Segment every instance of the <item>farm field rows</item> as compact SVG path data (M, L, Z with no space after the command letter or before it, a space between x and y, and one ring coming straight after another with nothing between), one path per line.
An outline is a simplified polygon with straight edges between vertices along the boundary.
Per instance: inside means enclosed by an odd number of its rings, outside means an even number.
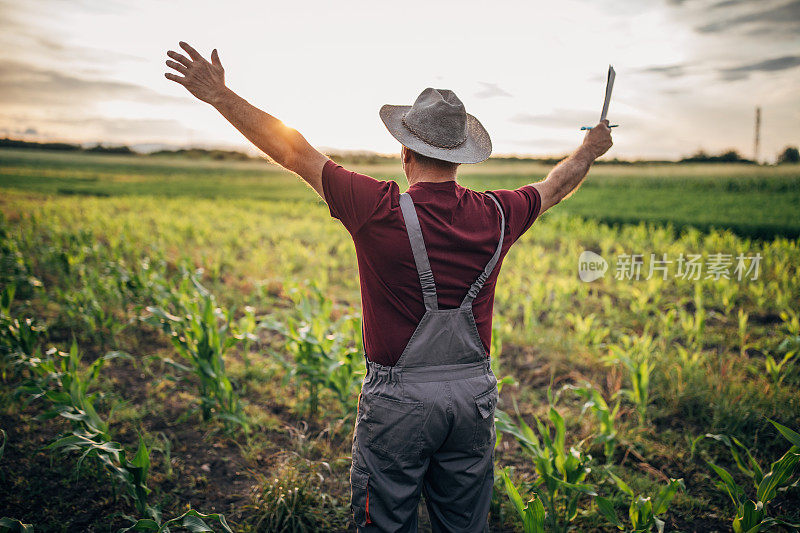
M198 511L217 531L353 531L348 508L348 470L353 421L362 367L357 267L350 237L312 192L289 175L261 162L222 162L5 150L0 152L1 371L0 514L34 524L36 531L112 531L131 525L126 516L158 522ZM497 477L490 521L491 531L523 531L513 496L548 511L548 532L570 525L581 531L633 530L629 507L647 530L663 520L668 531L727 531L751 498L764 502L767 516L800 523L800 493L792 438L800 428L800 214L800 168L733 165L607 165L595 167L579 192L536 222L505 259L497 287L492 349L496 373L503 381L498 414ZM463 171L462 184L478 189L510 188L543 178L549 167L532 163L492 161ZM727 277L706 269L694 280L676 275L680 259L696 254L705 266L729 257ZM606 275L588 284L578 278L578 257L587 249L609 261ZM399 165L386 163L351 167L379 178L401 177ZM769 474L784 468L788 477L771 492L756 489ZM652 255L671 260L666 276L647 276ZM634 279L623 258L642 253L641 279ZM735 272L737 257L758 259L758 272ZM651 497L650 511L638 496Z

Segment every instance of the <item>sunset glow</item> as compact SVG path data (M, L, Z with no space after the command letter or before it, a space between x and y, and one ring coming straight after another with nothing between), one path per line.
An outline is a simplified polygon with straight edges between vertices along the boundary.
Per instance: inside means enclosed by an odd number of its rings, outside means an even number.
M711 152L732 148L752 157L754 107L763 106L762 157L770 160L782 147L800 142L800 1L631 1L493 2L490 10L485 2L230 2L79 1L32 0L0 3L0 135L24 139L161 145L246 146L247 142L210 107L197 101L163 77L165 52L184 39L206 55L218 47L230 88L297 129L318 147L396 153L399 147L377 118L382 103L410 104L424 87L452 88L490 132L496 153L561 154L581 141L580 126L598 120L608 63L614 64L618 74L609 117L619 125L610 157L678 158L701 148Z

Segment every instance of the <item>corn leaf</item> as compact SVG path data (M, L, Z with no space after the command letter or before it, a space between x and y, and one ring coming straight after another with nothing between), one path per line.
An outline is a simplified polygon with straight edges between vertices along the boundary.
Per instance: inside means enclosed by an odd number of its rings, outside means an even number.
M34 533L34 529L32 525L28 524L25 524L18 520L10 518L4 517L0 519L0 533Z
M800 448L800 434L770 419L768 419L785 438L790 441L793 446Z
M729 472L723 468L709 461L707 462L717 474L723 482L723 485L728 494L736 506L740 505L741 498L743 495L743 490L735 482Z
M624 525L619 519L617 514L611 501L603 497L599 496L596 499L600 512L605 516L608 521L619 529L624 531Z
M192 533L213 532L213 530L205 523L204 519L217 521L226 533L233 533L222 514L215 513L209 514L204 514L192 509L180 516L163 523L162 529L170 525L177 525L189 529Z
M534 493L532 498L528 502L524 508L523 523L525 533L545 533L544 520L545 522L545 510L543 504L538 495L539 494Z
M775 497L778 488L788 483L794 472L800 460L800 453L795 453L793 446L786 454L773 464L770 471L764 477L758 487L756 495L759 501L767 503Z
M625 481L624 481L619 477L610 471L606 471L609 475L616 484L620 490L632 498L635 496L632 490Z
M500 470L500 472L503 479L506 492L508 496L521 518L524 518L524 507L522 499L516 487L508 475L506 469Z
M676 494L679 488L684 488L684 484L682 479L670 479L669 484L661 489L654 501L653 506L653 514L658 515L663 514L667 509L672 500Z

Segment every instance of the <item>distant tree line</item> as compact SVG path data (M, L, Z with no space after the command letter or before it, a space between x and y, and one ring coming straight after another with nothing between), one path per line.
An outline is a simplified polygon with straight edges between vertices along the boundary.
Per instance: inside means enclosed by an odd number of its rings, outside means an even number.
M197 159L225 160L244 161L254 159L254 158L242 152L229 150L191 148L189 149L161 150L150 153L151 156L176 156Z
M735 150L728 150L719 154L709 154L702 150L697 151L693 156L683 158L678 162L685 163L738 163L753 164L755 161L744 158Z
M800 152L797 147L791 146L787 146L779 155L777 161L778 164L787 163L800 163Z
M78 144L55 142L35 142L3 138L0 142L0 148L31 149L40 150L74 152L94 153L128 155L144 155L125 145L106 145L98 144L86 147ZM162 150L150 153L151 156L175 156L199 159L226 160L248 160L253 158L242 152L228 150L191 148L192 149Z
M120 154L133 155L138 153L125 145L106 146L99 143L91 147L87 147L77 144L55 142L49 143L42 143L4 138L0 140L0 148L34 149L56 151L67 151L97 153Z
M6 138L1 138L0 148L31 149L129 155L144 155L125 145L108 145L98 144L88 147L78 144L54 142L50 143L33 142ZM242 161L259 159L240 151L215 149L190 148L186 149L160 150L148 154L155 157L172 156L199 159ZM730 149L719 154L709 154L701 149L691 156L680 159L677 163L732 163L755 164L752 160L744 158L735 150ZM396 155L388 155L369 152L327 152L328 156L337 161L349 164L378 164L398 159ZM559 157L538 157L496 156L491 159L500 162L536 162L546 165L553 165L564 159L567 155ZM800 153L797 147L788 146L778 155L777 163L800 163ZM668 160L624 160L616 158L608 160L601 160L596 164L627 165L650 163L675 163Z
M737 163L754 164L754 161L743 157L735 150L730 149L719 154L709 154L702 150L689 157L684 158L679 161L681 163ZM777 164L790 163L796 163L800 162L800 153L797 147L791 146L787 146L783 151L779 153L776 161Z

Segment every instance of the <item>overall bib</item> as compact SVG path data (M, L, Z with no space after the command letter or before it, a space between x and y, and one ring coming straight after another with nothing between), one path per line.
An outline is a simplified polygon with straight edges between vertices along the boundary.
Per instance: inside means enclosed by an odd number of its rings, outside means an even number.
M368 361L358 408L352 453L351 482L351 506L358 531L416 532L419 495L424 494L434 532L488 532L487 520L493 484L493 458L496 439L493 415L498 398L497 383L477 329L471 304L500 259L506 219L499 201L490 195L497 206L501 224L500 238L493 256L468 291L460 306L454 309L439 309L435 285L414 204L409 193L400 195L400 204L420 281L426 311L395 366L389 367Z

